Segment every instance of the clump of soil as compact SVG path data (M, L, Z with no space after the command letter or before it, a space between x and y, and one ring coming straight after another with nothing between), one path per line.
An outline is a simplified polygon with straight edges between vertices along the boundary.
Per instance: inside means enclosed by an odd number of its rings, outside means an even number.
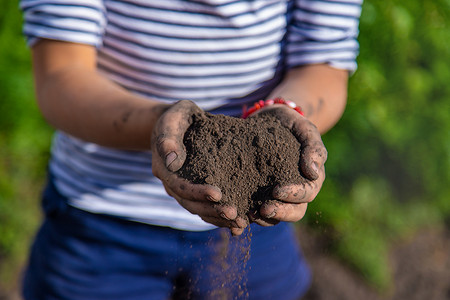
M237 207L238 215L245 218L249 211L256 212L264 201L273 200L272 194L273 188L279 184L283 185L291 183L298 184L305 180L301 175L299 169L300 150L301 146L290 130L281 125L280 121L271 115L260 115L251 118L243 119L222 115L215 115L207 113L195 115L192 124L184 136L184 142L187 153L187 158L182 168L178 171L180 176L198 184L210 184L219 187L223 194L221 203Z

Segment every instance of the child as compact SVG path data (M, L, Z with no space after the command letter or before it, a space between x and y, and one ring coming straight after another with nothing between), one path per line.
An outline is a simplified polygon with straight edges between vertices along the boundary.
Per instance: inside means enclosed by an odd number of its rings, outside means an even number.
M356 69L358 21L361 7L361 0L330 1L230 0L135 0L131 1L95 0L21 0L25 20L24 31L32 51L38 105L46 119L56 130L49 167L49 181L43 196L45 218L33 245L23 287L25 299L202 299L206 298L297 299L307 291L309 274L290 223L302 219L308 205L317 195L325 178L326 151L320 136L337 122L345 109L348 73ZM236 216L236 208L217 206L222 194L217 187L190 183L175 174L185 160L182 139L192 114L200 110L239 116L243 105L252 105L256 100L276 98L291 100L305 112L305 118L286 104L268 105L254 113L270 113L280 118L303 143L301 169L309 184L278 187L272 192L276 201L262 207L258 214L250 216L252 238L242 239L249 234L247 221ZM239 261L238 254L244 240L249 240L249 261ZM226 245L223 236L230 233L242 237L232 237Z

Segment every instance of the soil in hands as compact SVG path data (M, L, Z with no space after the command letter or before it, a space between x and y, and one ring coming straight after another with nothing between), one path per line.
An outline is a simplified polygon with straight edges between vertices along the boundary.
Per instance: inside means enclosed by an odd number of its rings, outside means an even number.
M249 211L257 212L264 201L271 201L273 188L279 184L283 185L291 183L300 184L305 180L301 175L299 168L300 150L301 146L290 130L281 125L280 121L271 115L259 115L255 117L244 119L221 115L205 114L193 115L193 123L187 131L184 138L184 143L187 153L187 157L183 166L179 171L180 176L198 184L209 184L219 187L223 194L221 204L236 206L239 215L246 218Z

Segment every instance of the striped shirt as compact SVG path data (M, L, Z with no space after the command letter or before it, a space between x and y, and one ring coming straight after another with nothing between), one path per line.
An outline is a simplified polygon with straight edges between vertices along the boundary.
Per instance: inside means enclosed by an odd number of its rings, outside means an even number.
M24 32L30 45L43 38L87 44L96 47L98 54L98 70L106 77L136 94L170 104L181 99L191 99L208 112L239 115L242 105L265 98L280 81L287 69L306 64L323 63L353 72L356 68L358 26L362 0L129 0L21 0L21 7L24 13ZM87 211L118 216L141 222L187 230L206 230L214 227L188 212L166 193L160 181L151 174L151 152L125 151L103 147L57 131L53 142L50 169L59 192L68 198L69 204Z

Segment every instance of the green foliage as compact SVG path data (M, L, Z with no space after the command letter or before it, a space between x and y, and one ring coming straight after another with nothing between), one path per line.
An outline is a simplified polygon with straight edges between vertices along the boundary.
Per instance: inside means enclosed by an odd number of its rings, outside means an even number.
M40 185L45 178L45 165L48 158L48 150L51 134L51 130L41 118L34 100L34 95L31 71L30 55L21 32L22 24L21 16L17 1L2 0L0 14L0 139L0 283L4 284L12 281L18 269L25 259L25 255L28 250L30 238L36 227L39 217L38 204Z
M340 124L323 138L329 151L329 159L327 163L327 179L317 200L311 205L306 219L313 227L330 229L336 253L350 263L378 288L389 288L390 280L389 273L388 250L393 241L424 226L439 226L450 219L449 187L450 177L450 120L449 116L450 80L450 3L444 0L424 1L384 1L366 0L363 7L359 38L361 50L358 60L359 68L350 81L348 106Z

